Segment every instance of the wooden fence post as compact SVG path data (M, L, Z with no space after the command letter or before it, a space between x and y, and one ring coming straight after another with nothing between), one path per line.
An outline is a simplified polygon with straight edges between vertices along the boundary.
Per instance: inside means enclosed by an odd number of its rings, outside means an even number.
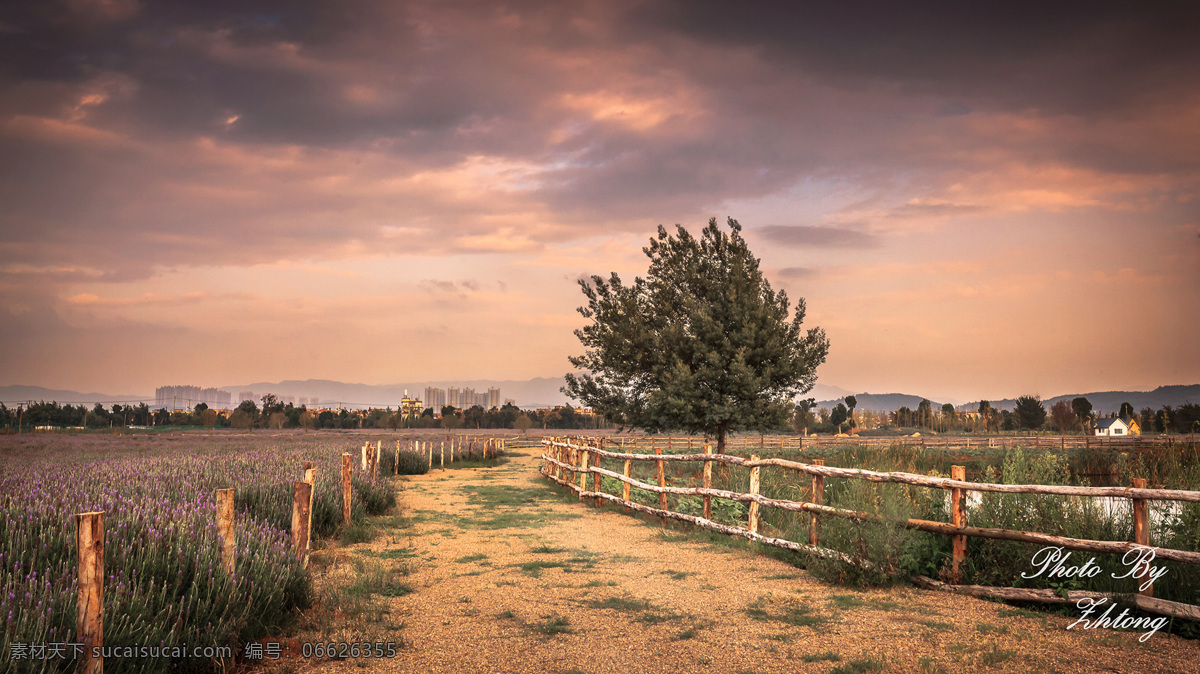
M811 502L816 505L823 505L824 480L824 475L814 474L812 480L812 489ZM813 547L818 546L819 542L819 531L820 525L817 513L810 513L810 523L809 542ZM822 459L813 459L812 464L816 466L824 466L826 462Z
M222 553L222 563L227 573L233 574L235 570L236 552L235 513L235 489L217 489L216 494L217 531Z
M445 441L440 441L440 455L439 466L443 471L445 468L446 445Z
M75 518L76 526L77 560L78 578L76 639L84 646L83 661L79 671L83 674L103 674L103 658L93 656L93 649L103 646L104 514L100 511L77 514Z
M426 449L428 456L428 470L432 470L433 458L433 453L432 442L425 442Z
M748 527L754 533L758 533L759 515L759 504L755 501L749 502ZM760 466L754 466L750 468L749 489L750 495L758 495L760 486ZM759 455L750 455L750 461L755 462L759 460Z
M665 479L664 462L660 459L656 461L657 481L660 488L665 486ZM663 510L668 510L667 499L667 495L663 492L659 492L659 507ZM660 445L655 448L655 454L661 456L663 453L663 449ZM666 526L667 522L666 516L660 517L662 526Z
M593 474L593 491L598 494L601 492L602 482L602 477L598 472ZM600 496L596 496L594 500L594 507L599 508L603 505L603 500ZM594 458L593 465L598 468L601 466L601 456L597 454ZM603 444L601 443L600 449L603 449Z
M579 500L583 499L582 493L587 487L586 482L589 457L589 453L586 449L580 452L580 460L579 485L580 489Z
M378 440L374 450L372 468L372 480L373 482L380 473L379 468L382 450L382 441Z
M302 566L307 567L311 517L311 507L313 486L306 482L300 481L294 483L292 523L291 532L296 551L297 558L301 560Z
M369 443L365 443L360 449L361 455L361 467L364 472L368 470L368 459L367 454Z
M627 482L623 482L623 498L626 502L630 500L630 495L631 485ZM632 460L624 460L623 473L626 478L630 478ZM625 510L627 514L630 510L626 505Z
M953 555L951 577L951 584L961 584L961 565L966 555L966 547L967 543L965 535L953 535ZM953 487L951 495L951 507L952 525L957 526L965 526L966 522L965 513L963 507L963 489ZM952 480L966 481L965 466L952 466Z
M342 493L342 503L343 519L344 523L348 525L351 521L351 500L352 490L351 485L352 463L351 455L348 453L343 453L342 458L342 469L341 473Z
M1148 503L1146 499L1135 498L1131 500L1134 519L1134 543L1144 546L1149 547L1149 514ZM1132 478L1133 488L1142 489L1146 488L1146 478ZM1153 597L1153 586L1149 585L1145 590L1138 590L1141 596ZM1147 568L1145 573L1138 575L1139 585L1141 580L1150 569Z
M712 461L705 461L703 469L703 487L710 490L712 486ZM703 497L703 518L707 520L711 520L711 496L706 494ZM712 452L712 447L710 442L706 440L704 446L704 454L711 456Z

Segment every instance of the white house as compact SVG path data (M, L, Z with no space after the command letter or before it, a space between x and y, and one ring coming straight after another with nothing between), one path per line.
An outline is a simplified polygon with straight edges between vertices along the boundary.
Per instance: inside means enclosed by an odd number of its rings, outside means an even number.
M1100 419L1096 422L1094 434L1097 436L1124 436L1129 435L1129 426L1119 418L1114 417Z

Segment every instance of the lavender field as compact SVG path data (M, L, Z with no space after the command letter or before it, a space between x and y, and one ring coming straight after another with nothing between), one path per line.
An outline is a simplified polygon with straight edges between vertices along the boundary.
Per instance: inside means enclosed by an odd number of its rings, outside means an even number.
M218 433L126 436L92 435L0 436L0 614L5 621L0 637L0 657L5 671L32 672L75 671L70 644L76 641L76 556L74 514L102 510L105 518L104 646L196 647L229 646L235 654L247 643L283 628L310 602L310 579L290 549L291 485L302 477L302 461L312 461L318 470L313 508L314 544L336 534L341 524L341 452L355 454L352 508L355 518L381 513L395 501L386 479L372 486L358 463L358 449L369 437L357 434L223 435ZM222 569L216 526L214 490L235 488L237 553L235 574ZM105 663L106 672L213 670L217 662L136 659L113 659Z

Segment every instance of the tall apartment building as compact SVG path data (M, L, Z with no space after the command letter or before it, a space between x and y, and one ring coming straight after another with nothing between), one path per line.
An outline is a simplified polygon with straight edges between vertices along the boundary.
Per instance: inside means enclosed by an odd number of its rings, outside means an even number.
M196 386L164 386L156 388L155 408L184 409L189 409L202 402L212 408L231 406L231 393L214 388L203 388Z
M487 393L477 393L473 388L467 387L461 388L449 387L445 390L428 386L425 390L425 404L439 414L443 406L452 406L458 409L467 409L474 406L478 406L488 409L501 406L501 393L499 388L489 388Z
M448 404L447 399L447 391L442 389L428 386L425 390L425 406L434 410L435 414L440 414L441 409Z

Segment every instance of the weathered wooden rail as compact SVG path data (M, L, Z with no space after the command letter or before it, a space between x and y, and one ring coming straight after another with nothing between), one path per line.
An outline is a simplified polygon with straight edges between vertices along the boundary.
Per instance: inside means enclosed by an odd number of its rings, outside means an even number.
M954 537L950 588L958 587L969 536L1040 544L1072 550L1121 555L1149 545L1149 500L1200 503L1200 491L1147 489L1144 480L1135 479L1132 487L1086 487L1051 485L1016 485L968 482L963 467L955 465L951 479L898 472L881 472L825 466L819 459L810 464L778 458L740 457L727 454L713 454L711 444L704 444L704 453L663 454L661 445L651 454L607 450L607 439L573 438L544 438L543 475L577 492L581 499L593 499L597 508L606 500L629 509L659 516L665 525L667 519L687 522L706 529L789 550L832 557L862 566L869 564L819 545L819 516L832 516L867 521L882 521L878 515L823 505L824 478L856 479L947 490L951 491L951 523L909 519L897 523L904 527ZM964 498L967 491L1094 497L1123 498L1131 500L1134 522L1134 541L1093 541L1035 532L967 526ZM809 501L793 501L769 498L759 493L759 471L770 465L813 476L813 487ZM810 541L806 544L760 534L758 511L760 506L811 514ZM750 469L749 493L712 488L712 466L716 462ZM703 487L667 486L663 464L670 462L703 462ZM717 523L710 518L712 497L749 504L746 527ZM1200 607L1152 599L1152 584L1140 592L1139 606L1158 613L1200 620ZM672 512L667 505L667 494L702 496L703 516ZM1200 552L1154 547L1156 558L1200 565ZM656 485L631 478L631 464L635 462L656 462ZM630 499L631 486L659 494L659 508L638 504ZM600 488L603 476L623 482L622 497L606 493ZM623 461L622 473L600 467L600 461ZM1010 596L1013 588L993 588L998 596ZM918 579L926 586L939 585L935 580ZM587 475L592 474L593 486L588 490ZM1038 600L1038 593L1029 593L1029 600Z
M1152 435L1113 437L1082 435L1054 435L1050 434L1010 435L954 434L950 435L893 436L809 435L738 436L727 439L726 451L776 450L781 452L846 446L887 447L897 445L911 447L954 449L1009 449L1019 446L1035 449L1109 449L1126 451L1195 443L1192 435ZM662 446L669 450L684 447L703 448L704 439L696 436L650 436L636 435L610 439L611 445L627 448Z

